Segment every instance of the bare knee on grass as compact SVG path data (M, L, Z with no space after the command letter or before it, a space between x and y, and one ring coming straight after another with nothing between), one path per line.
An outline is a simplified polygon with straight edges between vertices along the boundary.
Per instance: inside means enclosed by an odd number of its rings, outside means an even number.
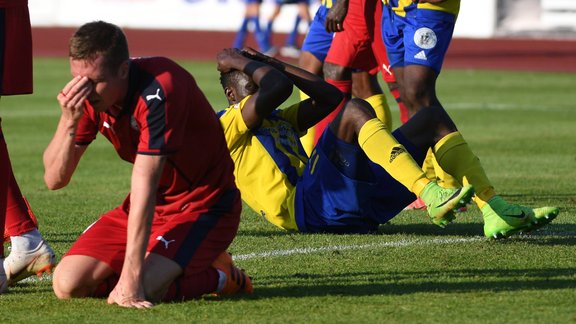
M158 254L151 253L147 255L144 268L144 274L143 281L146 297L155 301L161 300L164 295L174 280L183 273L183 269L174 261Z
M53 276L53 290L58 299L63 299L78 298L91 296L98 285L109 276L113 274L112 269L104 263L94 258L80 255L65 256L57 267Z

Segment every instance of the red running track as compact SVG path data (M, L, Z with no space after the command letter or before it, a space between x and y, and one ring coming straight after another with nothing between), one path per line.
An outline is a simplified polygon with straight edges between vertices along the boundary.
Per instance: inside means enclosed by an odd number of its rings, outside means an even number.
M576 40L513 39L509 38L485 39L462 39L456 38L452 42L445 61L444 68L471 69L492 69L546 71L576 73ZM217 52L221 49L229 46L233 43L234 33L226 32L196 31L150 30L125 29L132 56L165 56L178 59L214 60ZM34 52L35 56L66 57L68 39L74 33L74 28L33 28ZM275 43L280 44L285 35L275 35ZM249 39L247 45L254 46L253 40Z

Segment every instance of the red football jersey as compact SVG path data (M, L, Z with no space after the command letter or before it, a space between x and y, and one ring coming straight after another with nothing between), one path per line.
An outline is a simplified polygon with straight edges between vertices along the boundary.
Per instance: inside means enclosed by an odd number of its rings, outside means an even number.
M109 111L97 113L86 101L85 113L80 122L77 130L76 141L77 145L87 145L94 140L98 132L102 133L114 146L120 157L129 162L133 163L137 154L154 155L167 155L167 160L158 188L156 211L161 215L190 211L199 211L210 208L223 192L231 188L235 188L233 173L233 163L227 148L221 127L214 111L190 73L169 59L160 57L131 59L128 92L122 109L115 115ZM128 197L123 205L128 206Z

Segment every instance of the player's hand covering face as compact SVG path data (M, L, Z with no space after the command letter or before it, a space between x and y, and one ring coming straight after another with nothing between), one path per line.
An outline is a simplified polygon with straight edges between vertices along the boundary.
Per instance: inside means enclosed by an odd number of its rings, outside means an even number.
M57 97L57 99L61 107L62 115L67 119L71 121L77 121L82 117L85 103L85 101L90 94L94 90L93 84L86 76L76 76L69 82L65 86L60 92Z

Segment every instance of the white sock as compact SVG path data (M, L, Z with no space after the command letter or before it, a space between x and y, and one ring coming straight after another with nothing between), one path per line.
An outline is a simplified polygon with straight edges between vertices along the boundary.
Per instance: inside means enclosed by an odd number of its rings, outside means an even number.
M43 242L43 238L40 232L36 229L33 230L18 236L11 236L11 251L25 252L34 250Z
M218 284L216 290L216 292L221 292L224 288L225 284L227 280L227 274L222 271L218 269L216 269L219 275Z

